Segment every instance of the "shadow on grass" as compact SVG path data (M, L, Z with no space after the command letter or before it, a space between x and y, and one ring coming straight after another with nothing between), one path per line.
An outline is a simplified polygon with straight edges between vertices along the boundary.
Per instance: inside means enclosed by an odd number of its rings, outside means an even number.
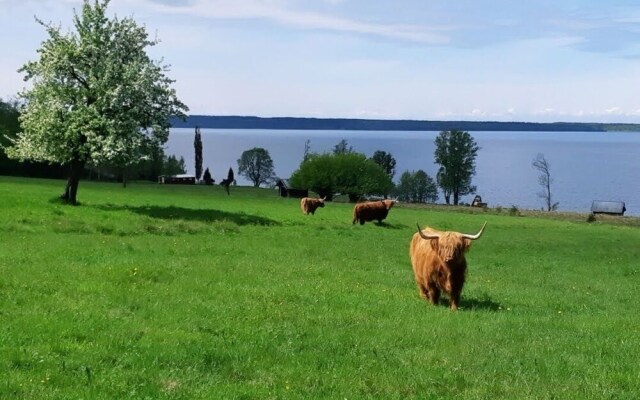
M479 299L473 298L469 298L462 296L461 300L460 298L459 308L464 311L501 311L503 307L499 303L495 302L488 298L483 298ZM438 306L449 307L449 300L448 296L444 295L439 299Z
M460 301L460 307L465 310L474 311L472 310L494 311L498 311L502 309L501 304L494 301L488 298L474 299L476 298L466 298L463 296Z
M71 203L63 199L62 196L57 196L50 198L48 201L48 203L52 204L73 206L80 206L83 204L77 200L76 203Z
M382 221L384 222L379 223L377 222L373 222L374 225L383 228L388 229L392 229L396 230L405 229L407 228L407 226L402 224L392 224Z
M153 218L168 220L178 220L208 222L221 221L229 221L241 226L246 225L280 226L280 222L268 218L247 214L242 212L236 213L210 209L194 209L171 206L121 206L108 204L95 207L105 211L127 211Z

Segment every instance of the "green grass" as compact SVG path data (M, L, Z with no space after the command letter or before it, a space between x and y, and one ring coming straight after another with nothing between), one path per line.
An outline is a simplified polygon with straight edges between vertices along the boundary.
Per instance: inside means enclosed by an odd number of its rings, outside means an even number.
M276 191L234 187L229 197L218 187L133 184L126 188L113 184L81 182L78 194L80 207L64 206L55 201L65 182L0 177L0 399L308 399L312 398L457 399L636 399L640 397L640 319L637 297L640 286L640 228L597 221L589 224L583 218L569 220L450 208L396 206L384 224L352 225L350 204L332 202L312 216L303 216L297 200L277 198ZM468 254L469 271L459 313L452 312L444 305L432 307L418 297L408 256L408 246L417 221L424 225L473 233L487 220L487 229Z

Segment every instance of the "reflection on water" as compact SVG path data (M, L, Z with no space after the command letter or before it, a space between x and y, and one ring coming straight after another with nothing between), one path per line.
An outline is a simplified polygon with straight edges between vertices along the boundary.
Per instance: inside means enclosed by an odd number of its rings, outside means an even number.
M562 132L470 132L481 148L477 158L477 173L473 179L480 195L492 207L496 206L538 209L544 204L537 194L541 189L537 182L538 173L530 164L538 153L543 153L550 164L553 179L552 194L559 203L559 210L587 212L593 200L626 201L628 214L640 215L640 133ZM389 151L397 161L396 180L403 171L422 169L433 177L437 169L433 161L434 140L439 132L352 131L224 130L202 129L203 155L203 169L208 167L216 181L221 181L231 166L237 173L237 160L243 151L258 146L268 150L274 162L276 174L286 179L299 165L302 160L306 139L310 140L311 151L320 153L329 151L343 138L356 150L370 156L377 150ZM172 129L166 148L166 153L184 157L189 173L194 173L194 129ZM239 184L244 185L249 183L236 173ZM464 196L462 201L470 202L473 196Z

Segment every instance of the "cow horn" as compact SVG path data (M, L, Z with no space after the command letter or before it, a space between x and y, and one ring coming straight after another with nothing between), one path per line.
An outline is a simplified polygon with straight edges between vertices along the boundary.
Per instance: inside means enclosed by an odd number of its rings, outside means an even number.
M418 230L418 232L421 237L426 240L437 239L440 237L438 234L434 234L428 235L424 234L418 223L416 223Z
M472 240L475 240L479 238L482 234L485 228L487 222L485 220L485 222L480 230L476 235L462 234L462 237Z

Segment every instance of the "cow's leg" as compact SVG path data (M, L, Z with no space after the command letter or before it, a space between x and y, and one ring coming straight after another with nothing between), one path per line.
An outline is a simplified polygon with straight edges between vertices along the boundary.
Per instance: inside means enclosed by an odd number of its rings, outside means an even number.
M466 262L461 269L455 273L449 274L448 285L450 288L450 308L453 310L458 310L459 302L463 288L465 280Z
M430 285L429 287L428 285L428 293L427 293L429 300L433 305L437 305L439 301L441 293L440 289L438 288L434 285Z
M426 300L428 297L428 291L427 287L418 282L417 281L418 292L419 290L419 295L421 298Z
M451 310L457 310L459 305L460 295L461 297L462 286L453 284L452 289L450 293L450 306Z
M459 294L455 294L455 295L452 293L450 301L450 306L451 310L455 311L458 309L459 301Z
M365 224L365 220L364 219L360 219L359 221L360 225L364 225Z

